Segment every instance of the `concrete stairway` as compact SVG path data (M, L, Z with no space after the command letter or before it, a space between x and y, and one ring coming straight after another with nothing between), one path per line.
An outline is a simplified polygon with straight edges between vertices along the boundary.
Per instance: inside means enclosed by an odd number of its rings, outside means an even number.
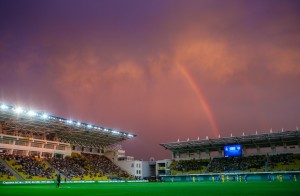
M25 180L12 168L1 158L0 157L0 161L2 164L3 165L15 176L18 180L23 181Z

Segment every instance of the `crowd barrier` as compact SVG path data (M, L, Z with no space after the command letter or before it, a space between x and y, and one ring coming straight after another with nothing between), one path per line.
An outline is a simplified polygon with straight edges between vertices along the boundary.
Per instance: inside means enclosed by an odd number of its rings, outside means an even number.
M61 184L83 184L100 183L121 183L132 182L136 183L143 182L150 182L147 180L120 180L102 181L93 181L79 180L75 180L73 181L61 181ZM0 185L14 185L39 184L54 184L58 182L54 180L50 180L48 181L0 181Z
M161 177L161 181L166 182L207 182L209 181L214 182L239 181L278 181L295 181L300 180L300 171L286 171L284 172L240 172L222 173L218 173L196 174L192 174L170 175L162 175Z

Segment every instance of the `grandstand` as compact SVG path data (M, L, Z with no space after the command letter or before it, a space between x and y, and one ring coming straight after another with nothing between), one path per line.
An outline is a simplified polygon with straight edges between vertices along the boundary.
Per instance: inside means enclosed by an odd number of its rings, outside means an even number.
M172 152L172 160L163 160L158 162L157 169L157 174L166 181L176 181L207 180L211 180L220 175L233 179L238 179L238 176L250 175L252 180L266 179L271 175L279 175L286 179L290 179L292 177L299 178L300 168L300 130L273 132L271 129L270 133L248 135L236 136L213 139L209 139L171 142L159 144ZM240 148L241 154L236 156L232 156L226 157L225 148L231 148Z
M136 135L121 131L63 118L48 114L24 109L8 105L0 104L0 181L50 181L54 179L58 172L62 174L63 179L70 181L108 181L139 180L146 179L168 181L211 181L215 179L224 179L237 180L248 174L250 180L266 180L270 178L283 179L299 179L300 169L300 130L274 132L259 134L225 137L213 139L192 140L163 143L159 145L172 152L172 159L167 159L155 161L153 157L148 161L134 160L134 157L126 156L120 145L122 141L136 137ZM241 154L227 155L225 151L232 148L238 148Z
M191 154L196 153L200 159L202 152L206 153L206 158L210 158L211 152L218 152L218 155L222 156L223 148L225 145L234 144L241 144L243 147L243 154L247 155L248 151L256 150L255 154L260 154L262 148L268 148L272 150L270 153L277 153L277 147L283 147L285 152L294 151L300 153L300 130L288 131L283 131L275 132L271 131L268 133L249 135L211 139L196 140L164 143L160 144L162 146L173 153L173 158L184 158L181 156L191 157Z
M136 135L121 131L77 121L67 119L56 116L4 104L0 104L0 180L52 180L58 172L61 172L66 179L71 180L98 180L121 179L132 179L134 176L118 166L111 155L121 151L118 143L131 138L136 137Z

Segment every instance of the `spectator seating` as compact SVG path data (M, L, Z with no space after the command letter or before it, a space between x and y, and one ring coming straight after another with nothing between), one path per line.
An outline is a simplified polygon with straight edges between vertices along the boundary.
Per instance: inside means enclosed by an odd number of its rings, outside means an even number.
M67 179L72 180L83 180L85 175L87 175L87 171L82 167L81 168L80 162L85 160L76 159L71 157L66 157L65 159L61 158L50 158L46 160L56 169L64 175Z
M51 158L47 159L50 164L59 171L70 180L99 180L120 179L133 179L130 175L117 166L105 156L95 155L87 155L89 154L81 155L76 153L72 153L72 156L64 158L65 159L59 158Z
M209 159L201 159L199 160L193 159L189 160L178 160L180 161L173 160L173 161L170 166L171 171L171 175L186 174L199 174L204 172L210 161Z
M106 157L102 155L103 156L95 155L88 155L86 154L85 156L88 161L87 162L87 168L90 176L97 175L110 177L108 178L113 179L132 179L132 175L131 177L127 172L123 170L119 167L117 166L110 160Z
M268 158L268 171L299 171L300 169L300 154L279 154L277 155L270 155Z
M232 171L238 171L253 172L264 171L265 165L267 159L265 155L253 155L255 156L239 157L226 157L214 158L210 164L208 171L211 173L229 172Z
M24 156L12 155L6 155L5 158L6 163L12 168L23 178L27 180L47 180L55 178L55 172L52 168L48 167L42 159L35 157Z
M15 176L0 162L0 181L10 181L17 180Z

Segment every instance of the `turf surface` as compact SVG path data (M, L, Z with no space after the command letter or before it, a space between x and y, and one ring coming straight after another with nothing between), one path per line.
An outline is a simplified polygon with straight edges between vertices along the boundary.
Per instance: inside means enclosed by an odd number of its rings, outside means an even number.
M39 185L0 185L0 195L3 196L74 196L107 196L111 195L124 196L136 196L134 195L143 196L187 196L191 195L195 196L202 195L208 196L212 195L225 196L247 196L245 195L257 196L261 195L266 196L270 195L274 196L278 195L283 196L289 196L287 195L295 196L300 195L300 182L250 182L247 183L243 182L231 182L219 183L205 182L185 183L119 183L97 184L99 183L91 184L62 184L60 188L55 188L55 184Z

